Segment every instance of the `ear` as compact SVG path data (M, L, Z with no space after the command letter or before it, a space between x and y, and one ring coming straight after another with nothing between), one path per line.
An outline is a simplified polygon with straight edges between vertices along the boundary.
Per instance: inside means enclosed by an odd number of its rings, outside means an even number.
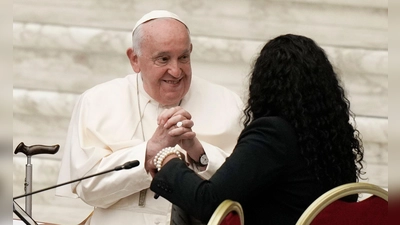
M128 48L126 52L128 58L130 62L131 66L134 71L134 72L138 73L140 72L140 68L138 60L138 56L134 51L132 48Z
M192 42L190 45L190 54L192 52L193 48Z

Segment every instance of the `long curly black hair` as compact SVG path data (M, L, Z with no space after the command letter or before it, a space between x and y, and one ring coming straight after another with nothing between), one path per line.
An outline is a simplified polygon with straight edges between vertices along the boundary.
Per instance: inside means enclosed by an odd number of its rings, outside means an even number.
M352 126L350 119L354 120L354 116L350 110L350 104L341 85L339 79L327 57L323 49L316 44L312 39L298 35L289 34L279 36L271 40L264 46L254 64L250 75L249 98L244 113L244 124L245 128L253 119L268 116L278 116L288 121L294 128L298 137L298 143L301 154L306 160L311 173L316 175L316 179L321 183L322 187L329 189L341 184L358 181L362 174L364 152L359 131Z

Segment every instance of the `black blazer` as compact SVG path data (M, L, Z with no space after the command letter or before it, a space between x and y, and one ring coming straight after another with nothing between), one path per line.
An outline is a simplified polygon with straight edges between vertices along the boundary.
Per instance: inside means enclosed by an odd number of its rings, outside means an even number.
M293 128L283 119L276 117L263 117L253 121L244 129L239 137L238 142L233 152L224 163L209 180L204 180L186 166L184 162L178 159L169 160L156 175L151 184L151 189L174 204L185 210L190 214L204 222L208 221L214 211L223 200L230 199L239 202L244 209L245 225L264 224L295 224L302 213L311 203L326 190L320 190L315 178L307 170L305 160L301 157L297 145L297 139Z

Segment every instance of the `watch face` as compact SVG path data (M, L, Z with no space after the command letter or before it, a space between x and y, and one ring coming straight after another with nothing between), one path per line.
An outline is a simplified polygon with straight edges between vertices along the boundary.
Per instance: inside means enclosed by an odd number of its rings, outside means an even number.
M207 165L208 163L208 158L206 154L202 154L199 161L201 165Z

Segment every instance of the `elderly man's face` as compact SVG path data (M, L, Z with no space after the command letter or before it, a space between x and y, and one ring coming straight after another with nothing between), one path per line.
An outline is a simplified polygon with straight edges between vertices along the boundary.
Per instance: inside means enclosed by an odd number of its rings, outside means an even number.
M142 24L143 34L143 39L141 43L141 54L139 57L134 53L129 57L133 68L136 72L141 72L144 88L148 94L162 105L176 105L182 99L189 89L192 75L190 56L192 48L187 28L181 23L174 19L158 19Z

